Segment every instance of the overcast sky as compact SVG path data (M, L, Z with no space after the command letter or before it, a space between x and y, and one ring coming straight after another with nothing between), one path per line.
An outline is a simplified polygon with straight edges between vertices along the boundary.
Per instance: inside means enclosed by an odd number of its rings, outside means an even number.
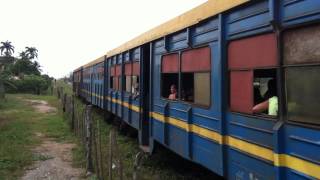
M51 76L58 78L66 75L74 69L105 54L107 51L112 49L148 30L189 10L205 2L207 0L0 0L2 18L0 22L0 41L10 40L15 47L15 57L27 46L36 47L39 51L38 61L42 65L43 73L47 73Z

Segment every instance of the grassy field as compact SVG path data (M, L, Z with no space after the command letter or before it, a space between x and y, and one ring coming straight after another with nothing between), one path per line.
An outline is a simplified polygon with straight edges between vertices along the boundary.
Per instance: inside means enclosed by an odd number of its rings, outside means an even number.
M47 114L36 112L27 100L46 100L51 106L58 107L58 100L52 96L38 96L22 94L16 94L12 95L6 95L7 99L6 102L1 102L0 105L0 179L16 179L22 175L26 167L37 160L40 160L44 157L36 156L31 151L33 147L39 145L40 140L35 133L39 132L46 135L46 137L53 137L60 141L73 141L75 140L69 130L68 126L63 119L61 112L57 113Z

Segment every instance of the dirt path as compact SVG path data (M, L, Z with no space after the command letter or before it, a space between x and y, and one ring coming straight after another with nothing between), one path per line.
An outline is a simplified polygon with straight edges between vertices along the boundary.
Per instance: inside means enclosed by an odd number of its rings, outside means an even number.
M52 179L63 180L70 180L83 179L82 177L85 173L83 169L73 168L71 164L72 162L72 153L71 155L72 149L77 145L70 143L56 142L53 138L48 138L43 134L38 132L36 135L42 142L42 144L33 150L35 155L39 159L32 167L26 168L28 169L25 174L22 178L22 180L30 180L47 179L54 180ZM39 100L40 101L34 100L26 100L28 103L29 101L36 111L43 113L55 113L57 112L56 108L49 106L47 102Z

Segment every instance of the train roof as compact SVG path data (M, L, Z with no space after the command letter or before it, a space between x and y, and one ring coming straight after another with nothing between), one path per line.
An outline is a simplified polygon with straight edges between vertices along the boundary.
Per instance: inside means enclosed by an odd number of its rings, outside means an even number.
M90 62L83 67L88 67L92 65L96 64L104 60L105 56L110 57L115 55L126 51L139 46L146 43L160 38L167 35L178 31L198 23L201 21L213 16L247 2L251 0L208 0L208 1L175 18L164 23L142 34L135 38L112 50L107 52L106 54L101 57Z

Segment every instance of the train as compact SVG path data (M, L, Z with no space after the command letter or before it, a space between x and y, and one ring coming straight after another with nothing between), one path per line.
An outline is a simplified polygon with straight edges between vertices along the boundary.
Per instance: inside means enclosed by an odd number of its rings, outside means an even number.
M320 93L320 0L210 0L187 12L146 32L73 71L73 92L89 103L111 113L133 128L137 130L139 146L146 152L153 152L156 142L186 159L198 164L227 179L245 180L276 179L320 179L320 96L316 94Z

